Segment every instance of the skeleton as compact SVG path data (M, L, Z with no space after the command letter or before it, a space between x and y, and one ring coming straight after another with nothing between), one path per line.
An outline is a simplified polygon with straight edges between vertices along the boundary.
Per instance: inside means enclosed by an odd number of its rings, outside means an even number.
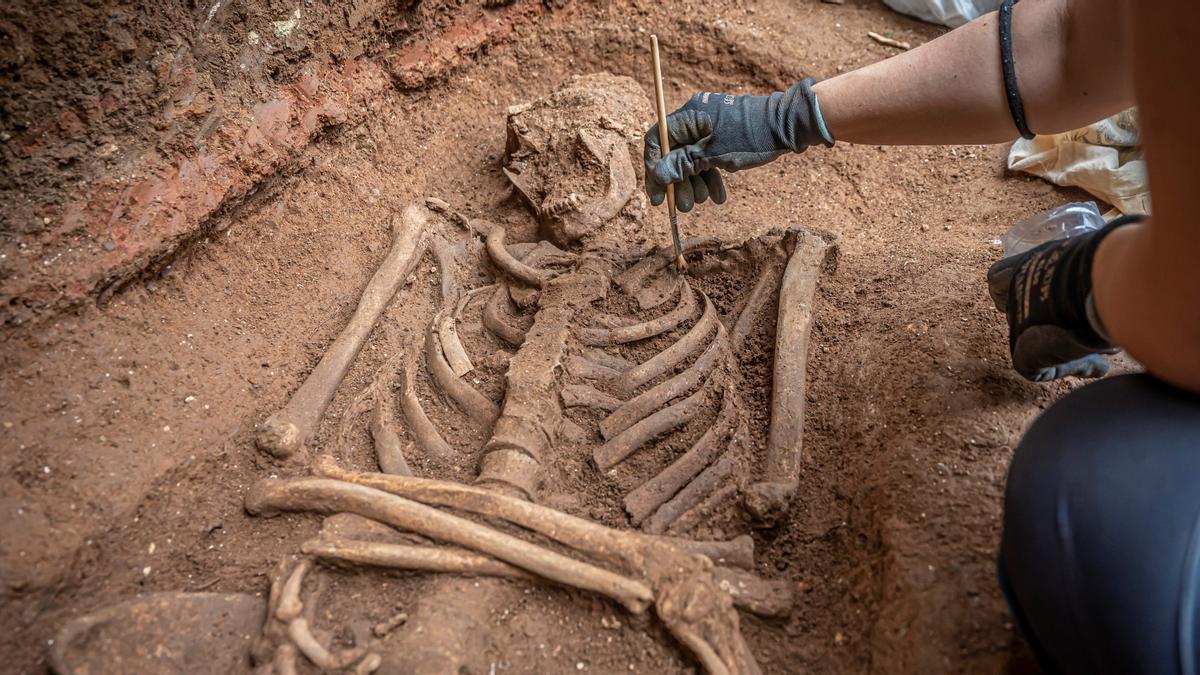
M302 545L302 557L289 571L277 570L258 662L277 673L293 672L299 654L322 670L423 670L415 665L391 666L368 627L355 627L353 646L336 649L312 626L315 597L301 598L305 578L319 567L351 565L558 584L605 596L634 614L653 612L708 672L760 672L740 632L737 608L766 616L785 616L791 608L790 586L754 576L752 541L744 534L728 541L705 541L688 535L706 516L743 497L745 509L762 524L776 522L798 488L805 352L816 280L835 250L827 238L804 230L774 232L736 245L705 237L684 241L690 275L678 276L669 247L648 253L608 245L596 230L624 210L637 184L622 131L649 106L634 84L607 75L573 79L550 99L510 111L507 175L551 242L512 243L504 226L459 215L441 199L426 202L446 218L469 226L466 240L432 234L432 253L439 270L439 300L423 333L350 403L338 439L371 401L370 428L382 473L345 470L328 450L312 463L313 476L260 482L247 494L246 509L257 515L300 510L331 514L320 536ZM754 459L737 353L768 313L780 287L770 431L763 467ZM630 529L610 527L541 505L558 460L581 453L590 456L596 479L617 486ZM434 420L450 416L483 432L474 485L413 477L400 432L413 441L407 452L431 459L459 455ZM578 160L580 146L599 169L604 189L558 194L540 181ZM723 316L707 289L724 275L749 270L754 281L735 310ZM471 346L489 345L508 362L502 378L487 379ZM425 672L463 668L463 644L445 644ZM429 621L455 624L419 609L377 635ZM564 108L586 122L574 127L561 123ZM399 395L398 416L391 400L393 374ZM585 246L573 251L557 247L582 238ZM465 619L458 633L474 631Z

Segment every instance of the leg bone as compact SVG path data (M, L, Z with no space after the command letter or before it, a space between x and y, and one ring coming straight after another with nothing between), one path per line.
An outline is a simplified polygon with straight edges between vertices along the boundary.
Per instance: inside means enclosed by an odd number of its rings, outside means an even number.
M518 568L490 557L459 549L360 541L349 539L319 537L303 543L301 549L304 553L320 559L399 569L470 575L485 575L515 578L530 578L529 574Z
M246 496L246 507L249 513L267 515L281 511L351 512L474 550L483 552L533 573L563 584L599 593L615 600L634 613L641 613L653 599L649 588L640 582L564 556L479 524L379 490L341 481L319 478L300 478L287 480L269 479L258 482Z
M785 580L764 580L747 571L718 567L713 571L718 585L732 596L735 605L761 617L774 618L785 617L790 613L794 600L794 592L792 584Z

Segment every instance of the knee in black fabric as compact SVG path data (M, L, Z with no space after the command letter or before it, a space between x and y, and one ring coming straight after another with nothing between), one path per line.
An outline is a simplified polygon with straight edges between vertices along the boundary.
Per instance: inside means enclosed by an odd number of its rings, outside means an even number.
M1052 670L1066 672L1197 672L1199 640L1200 561L1200 399L1140 374L1110 378L1082 388L1052 406L1033 424L1015 453L1007 485L1001 562L1014 612Z

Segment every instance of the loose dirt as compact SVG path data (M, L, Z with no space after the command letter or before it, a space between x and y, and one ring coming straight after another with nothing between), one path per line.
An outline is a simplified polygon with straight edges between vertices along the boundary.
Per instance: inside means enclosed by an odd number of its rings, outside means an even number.
M864 0L839 5L777 0L718 2L572 3L536 11L520 4L498 10L512 19L503 38L487 44L453 33L455 48L422 60L412 56L427 31L452 29L480 8L429 3L389 10L365 8L371 39L347 35L346 16L302 22L306 44L266 60L262 81L235 66L252 16L234 4L204 37L228 45L212 52L208 90L231 110L245 110L261 83L277 87L313 63L333 68L358 59L385 64L392 84L272 161L250 167L246 185L169 245L120 262L122 284L71 291L92 301L14 302L6 315L0 369L0 620L5 670L39 673L58 629L78 616L152 590L267 593L269 571L319 530L316 516L251 519L241 509L245 490L262 477L296 472L254 448L255 426L286 401L344 325L390 242L388 222L406 204L435 194L463 213L502 223L516 242L536 240L537 224L502 174L506 108L546 95L569 76L604 71L636 78L649 93L648 30L658 30L664 46L668 107L678 106L696 90L769 91L809 74L822 79L892 54L865 36L869 29L918 44L941 33ZM726 177L730 201L680 216L685 234L740 240L796 224L840 235L839 272L821 281L811 345L801 487L787 521L755 535L759 574L794 581L799 597L788 620L741 619L750 646L766 672L1005 672L1028 661L994 582L1003 480L1013 446L1030 419L1074 384L1034 385L1009 369L1004 322L988 302L983 271L1001 254L995 240L1013 220L1080 196L1004 171L1005 147L888 148L840 145ZM64 27L101 21L115 33L93 57L117 62L94 70L85 44L32 38L11 15L0 26L13 41L4 47L4 275L18 285L34 267L74 235L15 225L59 219L79 180L113 180L114 164L69 154L51 161L20 154L16 122L91 91L101 111L114 66L141 97L95 123L81 117L92 148L111 136L136 138L139 120L164 107L145 68L171 53L171 23L203 24L207 6L152 17L129 5L86 11L71 3L35 20ZM493 639L485 660L499 672L688 672L693 666L658 624L630 619L611 603L560 589L503 582L485 589L504 610L487 617ZM331 575L329 618L353 611L379 623L412 606L437 578L355 573ZM424 315L393 302L340 389L318 434L318 443L332 440L348 403L423 327ZM753 333L742 375L758 400L771 372L770 338ZM431 256L421 262L407 292L437 304L437 270ZM417 474L469 481L475 465L434 460L412 465ZM665 215L651 210L629 246L668 242ZM613 491L589 517L614 525L623 518ZM365 463L370 450L365 433L355 437L342 459ZM479 447L484 439L465 428L448 435L456 446ZM506 347L481 335L466 345L474 354ZM294 8L280 4L256 20L286 19ZM704 286L722 313L735 297ZM207 108L192 112L192 131L202 135ZM104 234L71 255L103 249ZM602 495L604 486L580 485L580 495ZM503 362L481 365L495 377Z

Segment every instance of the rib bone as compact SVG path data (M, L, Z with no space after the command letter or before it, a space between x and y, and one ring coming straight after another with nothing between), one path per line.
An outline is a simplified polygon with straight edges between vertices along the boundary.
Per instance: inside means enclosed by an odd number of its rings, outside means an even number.
M571 354L566 357L564 363L568 372L574 377L582 379L601 381L612 381L621 375L620 371L611 368L581 355Z
M467 298L463 298L455 279L455 269L457 265L454 249L442 239L438 238L433 244L433 256L437 258L439 275L442 279L442 309L437 327L438 335L446 360L456 377L462 377L475 368L459 340L455 321L462 311Z
M704 295L705 309L700 319L686 334L670 346L646 361L627 370L614 383L615 389L627 396L647 382L663 374L700 349L706 337L711 333L713 325L720 323L716 311L708 297Z
M434 328L439 322L440 316L436 314L426 331L425 342L426 362L433 379L444 393L471 419L482 426L489 427L494 423L499 413L497 406L492 401L455 375L444 357L437 334Z
M392 222L393 240L391 249L365 288L352 317L301 386L282 409L269 416L257 433L256 442L259 448L277 457L286 458L301 450L313 435L337 389L382 313L422 256L426 241L424 232L429 212L422 206L410 205Z
M436 456L444 459L452 457L456 454L426 415L416 394L415 383L415 355L411 349L402 371L401 394L401 405L405 418L412 433L427 456Z
M705 388L701 388L690 396L649 416L625 430L594 450L593 459L597 467L602 471L607 471L655 437L665 432L682 426L692 420L704 405L706 394Z
M542 271L525 264L509 253L505 246L505 229L498 225L493 225L486 239L486 248L492 262L506 274L526 285L539 289L545 282L548 275Z
M728 453L706 469L674 497L659 508L646 522L644 527L649 533L660 533L664 531L684 513L703 501L727 478L733 473L736 463Z
M680 301L670 312L652 320L627 326L612 328L587 328L579 330L579 338L584 343L593 346L606 346L646 339L673 329L693 314L695 305L694 294L688 284L685 282L680 284Z
M497 285L496 289L483 309L482 318L483 325L490 331L508 343L514 346L520 346L525 338L526 332L507 322L504 318L505 314L511 315L515 314L515 308L512 304L507 285L502 282Z
M394 429L392 421L396 415L390 396L387 392L379 392L370 418L369 429L374 441L377 459L381 470L385 473L404 475L412 475L403 451L398 433Z
M624 500L625 507L635 524L640 523L688 483L716 458L725 448L725 440L729 435L736 420L738 411L736 402L731 390L726 387L721 409L714 423L691 448L658 474L628 494Z
M645 418L662 405L684 394L703 382L718 364L723 356L726 343L725 328L718 323L718 331L714 340L693 365L674 377L629 400L615 410L598 425L604 439L609 439Z
M667 528L667 532L677 536L690 531L709 519L718 506L733 497L739 489L737 483L727 483L711 493L698 504L685 512Z
M615 411L623 404L620 400L589 385L576 384L564 386L560 394L564 405L569 408L576 407L585 407L608 411Z
M365 642L356 641L356 646L350 649L331 652L318 641L312 633L309 626L309 621L303 617L298 617L290 622L287 629L288 635L296 646L312 663L325 670L338 670L347 667L360 659L366 654L367 646Z
M637 297L639 289L644 285L646 278L673 263L676 258L672 246L662 246L654 254L646 257L625 270L615 278L616 283L626 294ZM722 240L712 237L687 238L681 242L684 254L720 249L723 244ZM649 308L644 303L642 308Z

